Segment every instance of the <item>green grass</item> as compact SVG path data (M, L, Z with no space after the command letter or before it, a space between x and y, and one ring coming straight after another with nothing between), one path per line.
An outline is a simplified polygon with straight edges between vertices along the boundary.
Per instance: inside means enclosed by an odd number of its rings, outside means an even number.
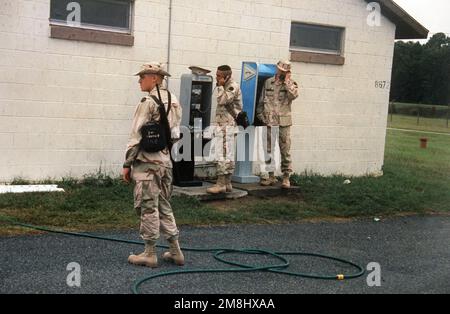
M132 198L132 187L124 184L117 180L112 180L107 184L99 184L95 185L86 182L82 183L68 182L67 180L63 182L58 182L59 186L65 189L66 193L37 193L15 194L6 194L0 196L0 215L12 216L17 218L21 221L25 221L33 224L59 227L63 227L69 230L90 230L118 228L122 228L132 226L136 221L130 208L130 195ZM0 232L4 229L0 227Z
M339 217L344 217L412 212L422 213L431 211L440 212L448 212L450 208L450 136L430 134L425 134L429 139L429 149L420 149L419 139L423 134L389 130L387 138L384 176L377 178L364 177L351 179L352 184L343 186L344 177L335 176L331 178L313 177L298 177L294 178L304 190L305 202L309 205L324 208L326 213Z
M443 133L450 133L450 128L447 128L447 119L427 118L421 117L419 120L419 125L417 125L417 117L411 116L402 115L394 114L393 116L389 115L388 120L388 127L391 128L406 129L424 131Z
M401 132L400 131L388 131L387 143L386 166L386 177L396 177L409 188L411 198L411 203L416 203L415 207L427 210L440 211L450 211L450 136L444 135ZM419 137L428 137L428 149L423 149L419 148Z
M419 149L419 138L425 134L391 130L388 130L384 171L384 176L377 178L370 177L350 178L352 182L349 186L342 184L347 177L337 176L325 178L313 175L303 176L293 175L292 182L301 186L302 194L295 196L257 199L253 197L230 201L203 203L191 198L177 197L171 199L178 225L215 225L235 223L278 223L299 221L303 219L361 217L410 213L450 213L450 135L426 134L430 142L428 149ZM14 217L23 222L75 231L109 230L137 228L138 220L133 209L133 187L106 175L97 174L90 176L86 176L82 182L70 178L66 178L57 184L65 189L67 193L46 193L6 194L0 195L0 215ZM25 233L30 231L0 223L0 235ZM23 179L17 179L19 183L26 183Z

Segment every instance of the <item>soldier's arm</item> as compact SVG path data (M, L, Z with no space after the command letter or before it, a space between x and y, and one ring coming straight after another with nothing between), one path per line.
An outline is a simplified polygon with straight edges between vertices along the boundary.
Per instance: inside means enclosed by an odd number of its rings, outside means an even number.
M235 109L234 106L233 102L236 96L237 90L234 86L230 86L226 88L226 89L222 87L223 88L218 88L218 92L217 105L220 106L225 106L228 111L235 118L237 114L234 109Z
M123 165L123 168L131 168L131 167L137 156L139 152L139 145L137 145L127 149L125 161Z
M243 111L242 94L241 89L240 91L240 87L236 93L236 97L237 101L233 103L235 103L235 108L234 108L238 115L241 111Z
M288 95L289 100L293 100L297 98L299 96L299 92L298 85L295 81L291 80L287 80L285 84L286 84Z

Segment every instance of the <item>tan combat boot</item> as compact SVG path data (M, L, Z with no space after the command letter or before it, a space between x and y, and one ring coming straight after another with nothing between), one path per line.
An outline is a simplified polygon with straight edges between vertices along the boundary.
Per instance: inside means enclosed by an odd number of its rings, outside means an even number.
M226 187L226 180L224 175L220 175L217 180L216 185L213 186L207 189L207 193L212 194L217 194L226 193L227 188Z
M290 175L289 173L285 173L283 176L282 187L282 189L289 189L291 187L290 182Z
M264 186L271 186L275 185L278 181L275 176L273 172L270 172L269 174L269 178L263 178L261 181L261 185Z
M226 192L228 193L232 192L233 189L232 184L232 174L229 174L225 176L226 180Z
M183 266L185 261L184 256L180 248L178 240L168 240L169 242L169 251L164 253L162 257L166 261L171 262L179 266Z
M128 261L130 264L149 267L154 268L158 267L156 249L156 243L152 241L146 241L145 246L145 251L139 255L130 255L128 259Z

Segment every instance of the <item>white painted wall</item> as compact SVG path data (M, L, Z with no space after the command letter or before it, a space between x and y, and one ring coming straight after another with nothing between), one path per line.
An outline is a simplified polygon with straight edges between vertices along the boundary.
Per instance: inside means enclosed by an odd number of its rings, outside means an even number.
M124 47L49 38L49 0L1 0L0 9L0 181L8 181L18 176L30 179L58 178L69 175L78 176L103 168L118 173L121 167L134 107L142 96L133 74L143 62L154 60L167 61L169 0L136 0L134 24L135 46ZM173 76L169 87L178 95L180 75L188 72L188 66L196 64L213 70L220 64L229 64L235 69L235 78L239 80L242 60L270 63L289 56L290 21L308 22L345 27L345 66L338 66L295 63L293 73L301 88L301 95L294 105L293 150L295 172L311 171L326 175L337 173L360 175L379 172L383 164L389 90L375 90L375 80L390 80L394 42L395 26L383 17L381 27L369 27L366 23L366 2L361 0L173 0L170 70Z
M31 179L59 178L63 176L79 176L97 171L101 165L103 169L119 173L124 156L124 151L135 106L142 97L136 77L132 76L146 60L167 60L168 7L165 1L136 1L135 14L135 47L125 47L50 38L49 16L50 0L2 0L0 5L0 181L8 181L16 177Z
M347 175L379 175L383 165L389 97L389 89L375 89L375 81L390 81L394 48L395 25L385 18L382 18L380 27L370 27L366 21L369 13L366 9L367 2L357 0L335 1L289 1L293 6L291 20L340 26L346 27L345 36L344 53L346 60L343 66L296 63L293 67L302 90L300 98L294 107L293 153L295 171L308 171L328 175L339 173Z

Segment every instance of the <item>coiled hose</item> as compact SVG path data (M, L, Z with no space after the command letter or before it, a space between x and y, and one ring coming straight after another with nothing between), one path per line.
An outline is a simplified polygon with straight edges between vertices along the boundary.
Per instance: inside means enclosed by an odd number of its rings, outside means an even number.
M131 290L135 294L139 294L139 287L144 283L152 279L160 277L186 274L195 273L208 273L249 272L264 271L306 278L326 280L339 280L354 279L363 276L365 272L364 268L350 261L335 257L321 254L302 252L276 252L260 249L240 249L214 248L204 249L183 247L183 251L214 253L213 257L218 261L235 267L231 268L211 269L202 268L196 269L185 269L158 273L139 279L133 283ZM307 256L334 261L351 266L356 269L355 273L345 274L330 275L309 273L293 272L285 270L291 265L288 260L283 256ZM99 240L130 244L145 245L140 241L127 240L118 238L97 236L86 233L68 232L40 226L36 226L19 222L14 220L9 217L0 216L0 220L9 224L35 230L71 236L89 238ZM223 256L233 254L250 254L265 255L273 257L279 261L279 263L268 265L248 265L228 260ZM168 248L168 246L158 245L159 248Z

